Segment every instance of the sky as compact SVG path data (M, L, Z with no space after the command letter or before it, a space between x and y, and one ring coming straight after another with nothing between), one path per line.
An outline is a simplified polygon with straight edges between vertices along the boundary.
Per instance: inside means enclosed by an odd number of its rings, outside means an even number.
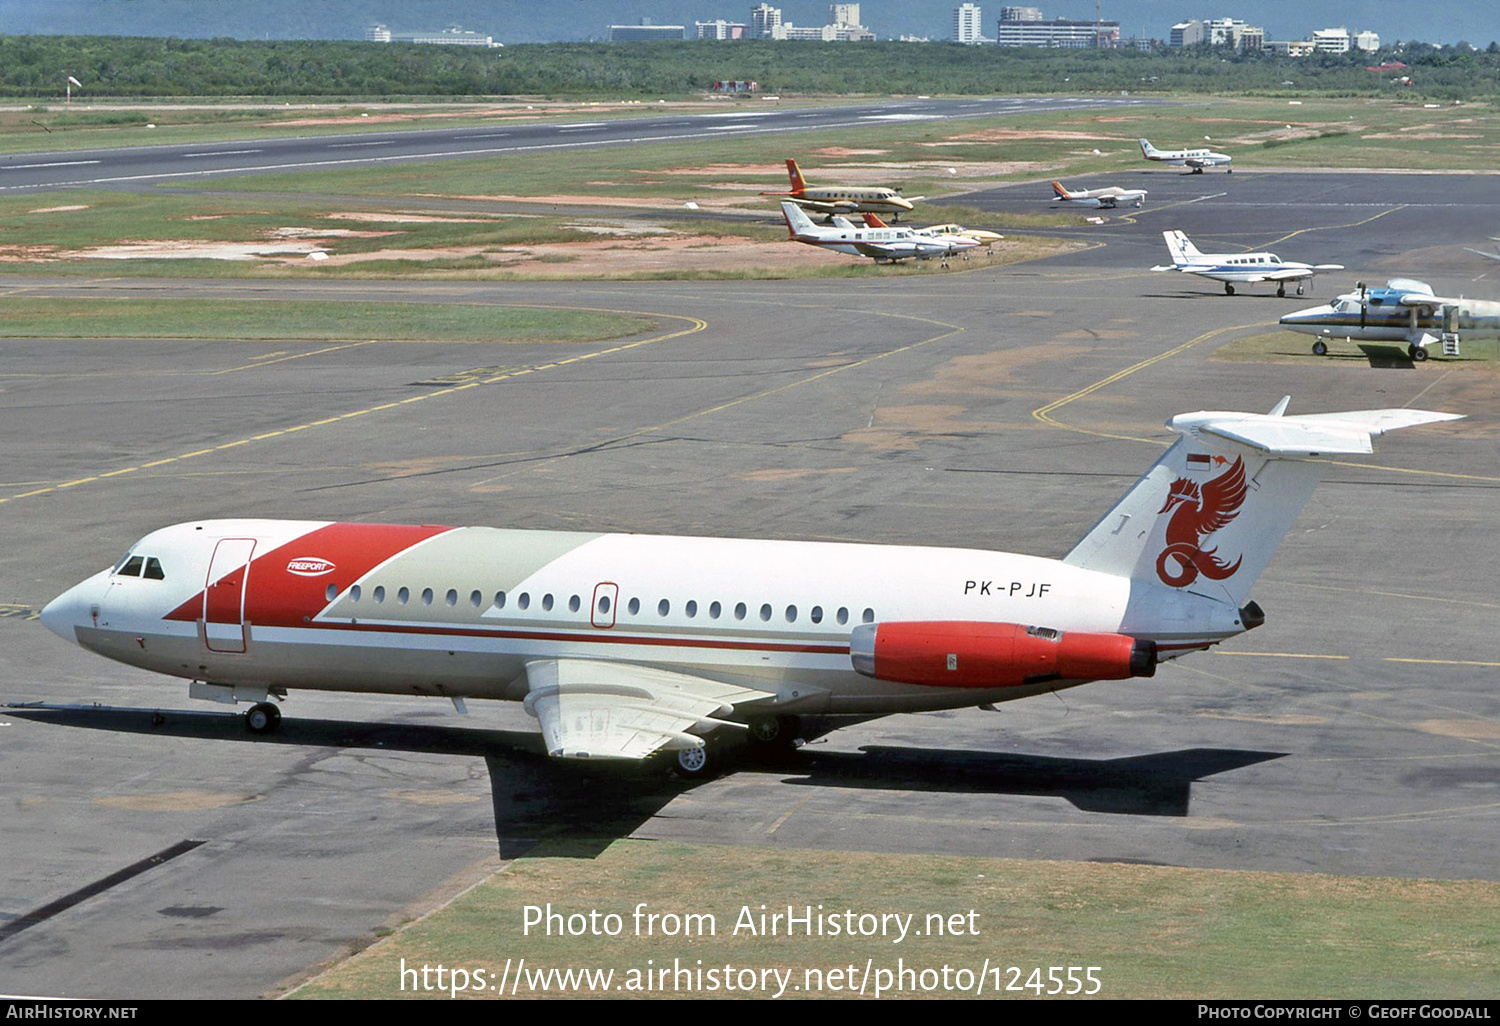
M381 21L395 31L433 30L456 24L508 43L603 38L610 23L633 24L647 17L655 24L684 24L715 19L748 22L751 0L353 0L0 0L0 33L225 36L240 38L362 38L366 25ZM1406 39L1448 44L1464 40L1482 46L1500 38L1500 0L1101 0L1100 16L1122 24L1122 35L1166 38L1173 23L1193 18L1234 17L1265 28L1267 40L1306 38L1313 29L1342 26L1376 31L1385 43ZM883 39L906 34L945 39L951 35L951 12L959 0L862 0L861 20ZM1094 19L1095 0L1024 0L1028 6L1039 6L1046 18ZM821 25L827 20L828 3L815 0L781 0L785 20L801 25ZM990 34L1002 4L978 0Z

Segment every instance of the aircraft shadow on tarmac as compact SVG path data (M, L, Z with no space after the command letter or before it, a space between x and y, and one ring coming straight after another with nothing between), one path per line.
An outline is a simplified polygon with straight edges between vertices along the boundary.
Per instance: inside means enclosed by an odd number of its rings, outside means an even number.
M1416 365L1404 348L1397 345L1375 345L1360 343L1358 347L1368 361L1370 368L1415 369Z
M1385 344L1355 343L1353 347L1347 347L1342 339L1333 340L1326 353L1320 356L1314 355L1311 359L1350 363L1367 362L1371 369L1392 369L1415 370L1416 362L1409 356L1405 347L1397 344ZM1279 355L1303 356L1307 351L1303 350Z
M245 731L242 717L233 713L38 704L6 707L6 715L66 727L248 743L406 751L483 757L489 772L497 843L501 857L596 857L611 843L639 829L677 796L702 784L659 772L557 761L546 756L539 734L525 731L296 718L284 720L275 734L252 736ZM1187 817L1193 783L1202 778L1282 757L1286 753L1202 748L1115 759L1056 758L1023 754L870 746L856 753L826 751L808 747L782 753L755 767L788 775L787 785L1063 798L1086 813Z
M1200 748L1113 759L1059 758L1026 754L866 746L859 754L821 753L810 763L808 776L786 783L819 786L1053 797L1065 799L1081 811L1098 813L1179 817L1188 816L1192 783L1210 776L1282 757L1287 753L1248 750Z
M244 743L339 748L361 748L483 757L489 772L497 840L501 858L549 856L595 857L614 841L635 831L691 784L669 780L664 773L624 772L606 767L561 763L547 756L540 735L536 732L301 718L285 718L273 735L250 735L241 715L224 712L37 704L4 707L5 715L65 727Z

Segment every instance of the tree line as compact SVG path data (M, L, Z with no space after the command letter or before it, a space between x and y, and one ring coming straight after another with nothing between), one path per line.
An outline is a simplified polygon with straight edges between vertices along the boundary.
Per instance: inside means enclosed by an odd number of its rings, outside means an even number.
M931 93L962 94L1097 92L1374 96L1396 93L1422 100L1475 100L1500 96L1500 47L1408 45L1371 54L1321 55L1299 58L1202 48L1163 51L1020 49L938 43L807 43L770 41L534 44L495 49L344 41L271 41L83 36L0 36L0 97L56 98L70 75L84 84L75 95L100 98L261 96L266 97L443 97L517 95L553 97L650 98L702 94L715 80L755 79L765 94ZM1410 67L1374 73L1365 67L1398 60Z

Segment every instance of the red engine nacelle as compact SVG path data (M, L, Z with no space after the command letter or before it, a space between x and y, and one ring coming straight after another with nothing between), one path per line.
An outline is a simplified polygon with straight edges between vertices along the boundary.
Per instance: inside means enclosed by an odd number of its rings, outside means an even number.
M1055 680L1093 680L1153 676L1157 662L1156 642L1113 633L1062 632L1051 628L1002 623L955 621L895 622L861 625L851 634L851 658L857 671L880 680L923 685L980 688L1009 687Z

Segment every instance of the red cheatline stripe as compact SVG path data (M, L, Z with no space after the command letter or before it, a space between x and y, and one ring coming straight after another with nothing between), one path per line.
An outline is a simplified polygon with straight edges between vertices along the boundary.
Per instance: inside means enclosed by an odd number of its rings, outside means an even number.
M290 629L306 631L342 631L440 636L572 642L753 651L772 651L840 655L849 653L849 644L827 644L741 641L622 635L596 630L592 632L561 632L508 630L386 624L320 622Z

